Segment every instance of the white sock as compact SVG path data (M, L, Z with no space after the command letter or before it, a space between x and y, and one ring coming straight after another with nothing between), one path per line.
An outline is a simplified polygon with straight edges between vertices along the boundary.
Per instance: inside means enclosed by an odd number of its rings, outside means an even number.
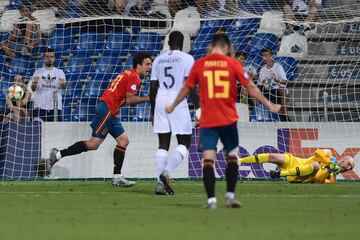
M59 150L56 154L57 161L58 160L62 158L62 157L60 152Z
M156 160L157 178L158 182L159 181L159 177L162 172L164 172L166 164L167 157L169 152L163 149L158 149L156 152L156 157L155 155Z
M213 203L217 203L217 201L216 197L210 197L212 198L208 198L207 203L209 204Z
M232 192L227 192L225 195L226 198L233 199L235 198L235 194Z
M183 145L177 145L170 157L166 166L166 169L171 175L174 171L181 163L187 155L188 151L186 147Z

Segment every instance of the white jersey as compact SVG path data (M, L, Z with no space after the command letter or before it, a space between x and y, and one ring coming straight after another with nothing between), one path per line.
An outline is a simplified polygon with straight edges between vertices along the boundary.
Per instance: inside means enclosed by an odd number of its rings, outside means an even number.
M190 55L180 51L177 50L173 51L168 51L160 55L154 61L151 76L151 81L159 81L159 86L156 98L154 117L154 133L167 133L171 132L173 135L182 134L192 134L192 125L187 100L185 99L176 107L172 113L166 113L165 108L174 101L178 93L183 86L186 78L189 74L191 68L194 62L194 58Z
M265 66L261 68L259 75L258 85L263 85L266 90L273 89L286 88L286 84L280 84L275 81L274 78L276 78L280 80L287 80L285 72L283 68L279 63L275 62L274 61L274 65L270 68L266 65Z
M33 78L38 78L38 86L37 84L35 99L34 104L34 108L38 108L46 110L54 110L54 97L57 96L57 108L62 111L62 91L60 88L60 79L65 80L65 76L64 71L55 67L51 69L47 69L44 67L36 70L34 74L33 73Z
M151 75L151 80L158 80L159 84L158 95L168 94L177 94L183 86L185 80L188 76L191 68L194 62L194 58L190 55L186 53L176 50L168 51L160 55L154 60Z

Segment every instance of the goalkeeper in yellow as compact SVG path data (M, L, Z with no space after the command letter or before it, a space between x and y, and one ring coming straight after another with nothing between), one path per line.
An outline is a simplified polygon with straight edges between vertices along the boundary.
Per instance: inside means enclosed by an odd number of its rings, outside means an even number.
M303 159L295 156L289 153L279 154L269 154L267 153L255 155L239 159L241 163L275 163L281 170L271 170L270 173L271 178L275 178L286 177L288 182L293 183L336 183L336 175L341 172L345 172L354 168L355 162L353 158L349 156L342 157L340 160L337 160L329 149L317 149L311 157Z

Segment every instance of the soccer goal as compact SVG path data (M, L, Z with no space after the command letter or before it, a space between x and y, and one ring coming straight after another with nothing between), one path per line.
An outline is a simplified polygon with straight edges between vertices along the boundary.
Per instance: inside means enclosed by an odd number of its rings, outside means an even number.
M355 159L356 164L353 170L338 175L338 179L360 180L360 27L360 7L358 1L316 0L312 4L297 0L287 5L282 1L242 1L238 0L200 1L163 0L133 1L101 1L90 0L62 1L28 1L24 7L20 0L0 4L1 19L0 26L1 47L0 58L0 176L2 180L41 179L45 176L50 179L77 179L108 178L112 177L114 140L109 135L98 150L62 159L47 173L37 171L37 163L42 159L47 159L52 148L61 149L91 136L90 123L95 115L95 107L103 91L115 77L125 69L132 69L132 54L145 50L154 58L168 49L168 36L171 31L178 30L184 34L183 51L190 53L196 59L206 55L213 36L218 33L227 33L234 48L231 54L237 57L265 95L273 101L283 105L285 110L280 114L273 114L261 105L257 104L239 87L238 104L241 108L239 126L239 157L262 153L280 153L289 152L299 157L308 158L316 148L329 148L338 159L347 155ZM125 106L120 109L120 118L130 141L126 154L122 175L132 178L155 178L155 152L158 146L157 137L152 131L150 104L144 103L136 106ZM183 162L174 174L174 178L201 179L202 154L197 151L199 129L194 128L188 160ZM243 179L270 179L269 171L276 167L271 164L245 164L240 166L239 177ZM9 97L8 89L16 83L19 74L23 80L25 93L21 97ZM53 72L41 70L44 66L52 66L63 71L67 88L60 88ZM223 178L226 164L220 143L218 149L218 160L215 167L217 177ZM149 94L150 78L143 78L138 95L145 96ZM44 121L34 109L43 107L51 117ZM54 50L54 61L49 65L44 53L50 48ZM48 91L33 90L33 76L37 74L39 81L37 85ZM284 71L282 75L272 70L273 63ZM192 117L194 110L189 99ZM281 84L274 80L284 80Z

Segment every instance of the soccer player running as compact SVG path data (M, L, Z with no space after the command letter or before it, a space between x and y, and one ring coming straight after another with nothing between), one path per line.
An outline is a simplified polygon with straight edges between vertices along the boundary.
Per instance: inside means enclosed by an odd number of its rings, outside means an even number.
M201 114L199 123L200 125L200 141L199 150L203 150L203 180L208 199L204 207L212 209L217 207L217 201L215 195L215 183L214 164L216 157L217 144L219 137L223 144L227 163L226 174L227 192L225 196L225 207L240 208L240 204L235 198L235 189L238 176L238 139L237 122L238 118L235 106L237 93L237 80L247 89L249 94L262 103L273 112L278 112L282 106L273 104L266 99L249 79L243 68L236 59L226 56L231 47L229 39L226 34L215 34L210 46L210 55L204 57L196 61L191 70L188 78L185 84L172 104L165 109L170 114L175 108L188 94L195 86L198 82L198 89L200 97Z
M331 150L327 149L319 149L314 152L312 156L308 158L299 158L289 153L275 154L264 153L239 159L241 163L267 163L267 162L276 164L281 170L270 170L270 174L271 178L275 178L286 177L287 181L291 183L336 183L336 174L343 172L349 171L353 169L355 165L355 162L353 158L349 156L345 156L338 160L333 155Z
M174 191L171 185L170 176L181 163L188 154L188 150L191 141L192 125L189 108L185 98L170 114L166 113L165 109L167 105L173 102L184 83L194 62L194 58L190 55L182 51L184 35L178 31L172 31L169 36L169 42L170 50L160 55L154 61L151 76L151 85L150 96L152 111L154 117L153 128L154 133L158 133L159 146L156 152L157 184L155 190L155 194L160 195L168 194L173 195ZM170 143L171 135L175 135L178 143L171 155L168 154ZM192 94L192 98L195 108L198 108L198 100Z
M131 187L136 183L128 180L121 175L121 171L124 160L126 149L129 143L128 135L126 134L118 116L119 112L119 108L125 104L138 104L149 100L149 96L136 96L140 85L140 75L147 76L151 68L152 64L150 55L146 53L136 53L133 59L133 69L129 70L126 70L115 78L104 92L100 98L96 108L96 115L90 125L92 129L92 136L87 140L77 142L65 149L59 150L55 148L52 149L50 154L49 163L51 167L63 157L79 154L91 150L96 150L102 144L108 133L116 140L117 144L113 153L114 163L112 183L114 186Z

